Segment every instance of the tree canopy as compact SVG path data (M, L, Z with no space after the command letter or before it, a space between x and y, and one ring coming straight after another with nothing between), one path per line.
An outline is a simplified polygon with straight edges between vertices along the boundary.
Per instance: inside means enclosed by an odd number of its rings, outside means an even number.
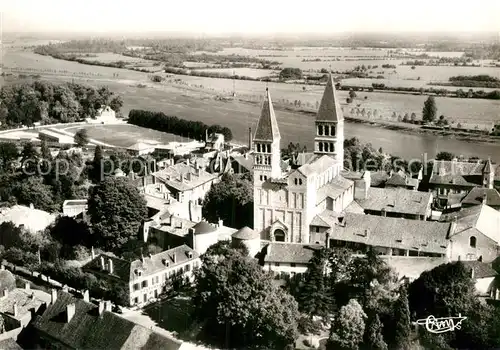
M100 247L110 250L118 250L130 240L137 237L139 228L147 214L146 202L135 186L130 183L127 178L118 178L110 177L102 181L91 190L88 202L88 212L96 239L99 243Z
M422 112L422 118L424 122L433 122L436 118L437 113L437 109L434 97L430 95L424 103L424 106Z
M84 147L88 144L89 140L88 133L87 129L79 129L75 134L74 138L75 144L79 147Z
M216 259L206 259L200 269L195 272L196 278L196 284L193 302L195 306L194 317L205 325L206 333L212 335L215 343L226 348L247 348L260 347L276 349L283 349L293 344L297 336L297 327L298 311L297 304L293 298L285 292L272 284L272 277L264 271L256 261L244 255L240 251L228 249L225 254Z

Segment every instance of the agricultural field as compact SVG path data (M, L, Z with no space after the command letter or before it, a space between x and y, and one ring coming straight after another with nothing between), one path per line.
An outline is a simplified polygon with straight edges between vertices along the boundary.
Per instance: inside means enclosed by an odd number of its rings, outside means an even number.
M204 68L195 70L198 71L208 72L225 74L229 76L235 75L248 77L253 78L259 78L271 76L279 74L279 71L265 69L245 68Z
M119 147L128 147L138 142L165 143L176 141L188 141L188 139L171 134L127 124L121 124L117 125L91 125L75 126L63 129L71 132L75 132L80 129L86 129L90 138Z

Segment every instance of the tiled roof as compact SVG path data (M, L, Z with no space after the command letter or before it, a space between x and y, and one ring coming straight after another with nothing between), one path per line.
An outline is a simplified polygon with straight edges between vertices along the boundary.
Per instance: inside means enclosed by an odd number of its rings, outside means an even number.
M322 202L328 197L334 199L338 198L341 195L350 187L353 185L353 181L346 179L341 176L337 176L330 182L318 189L317 193L317 197L316 204L320 204Z
M252 229L246 226L244 227L233 234L232 237L235 238L239 239L246 240L256 239L260 237L259 234Z
M500 206L500 196L499 192L495 189L491 189L479 187L475 187L462 199L462 204L478 205L483 203L484 196L486 196L486 204L490 206Z
M330 168L334 166L337 162L334 158L327 155L322 155L324 156L319 156L311 157L307 163L299 167L298 171L299 171L306 177L310 176L314 174L321 174Z
M0 349L5 350L23 350L23 349L15 340L11 338L6 338L8 339L1 340L0 343Z
M360 206L358 202L354 200L346 207L345 212L348 212L362 214L364 213L364 209Z
M187 234L189 229L193 227L196 223L189 220L171 214L170 211L167 211L157 217L152 218L157 221L151 224L150 228L151 227L174 235L183 237Z
M424 192L409 190L401 188L369 188L366 199L358 199L356 200L365 210L380 211L384 209L389 213L402 213L407 214L426 215L432 194L429 192Z
M386 182L386 185L393 186L411 186L415 187L418 186L418 179L414 179L412 178L407 174L401 171L400 170L399 172L392 174Z
M316 120L319 121L340 121L344 119L340 104L336 95L335 86L332 75L330 74L326 85L320 105L317 113Z
M280 134L275 114L270 95L269 91L267 89L266 94L266 98L263 104L261 113L256 129L254 140L259 141L273 141L276 139L280 138Z
M408 277L414 279L418 278L424 271L428 271L433 269L439 265L447 263L446 258L436 257L422 257L390 256L382 256L381 258L395 271L397 272L400 278L404 277Z
M500 244L500 212L482 203L481 205L463 209L456 213L452 213L441 217L440 221L454 221L456 218L456 227L452 234L455 235L468 230L474 229L488 237L498 244Z
M203 169L199 169L199 175L196 175L196 169L190 164L179 163L172 166L154 173L152 175L157 178L168 186L176 190L181 192L190 190L200 186L210 181L214 180L219 176L216 174L210 174ZM179 180L182 175L183 181ZM191 179L188 179L189 175Z
M18 308L18 312L21 317L27 313L32 312L29 310L33 309L37 310L43 304L50 301L50 295L42 291L34 290L28 290L17 288L8 292L8 296L0 299L0 313L12 313L14 304L16 303Z
M35 209L31 209L30 207L19 205L15 205L10 208L4 208L0 209L0 223L7 222L13 222L16 226L23 225L28 231L35 232L43 230L55 221L56 215L41 210Z
M321 245L303 244L295 243L273 242L269 243L266 249L267 252L264 259L265 262L269 262L288 263L292 263L307 264L313 256L314 252L322 247Z
M315 157L315 154L312 152L302 152L304 153L299 153L297 156L296 162L298 166L301 166L308 163L311 159Z
M211 233L217 231L217 227L216 226L205 221L201 221L192 227L194 229L196 234L200 234Z
M232 156L233 160L249 171L252 171L253 167L253 161L254 163L253 155L250 155L250 154L246 157L241 155L237 156Z
M376 187L380 186L385 185L390 176L386 171L378 171L374 172L370 172L370 184L372 187Z
M78 349L100 349L117 350L133 349L152 350L156 349L177 350L182 346L181 342L156 333L144 327L134 323L111 312L104 311L99 315L97 306L82 299L77 298L66 292L59 291L56 302L48 307L44 314L36 319L34 326L37 331L47 335L71 348ZM66 314L67 305L75 303L75 314L68 323Z
M321 214L317 214L313 219L310 224L310 226L328 227L328 229L331 225L322 218Z
M160 271L167 269L164 262L166 261L170 262L168 268L171 268L188 261L199 257L198 253L186 245L184 245L150 256L145 256L143 260L139 259L131 262L126 260L104 254L101 254L84 266L84 269L92 271L101 271L101 262L100 257L105 256L105 263L107 264L108 259L113 261L113 273L112 275L126 282L132 281L138 276L136 272L141 271L143 277L155 274ZM192 253L192 258L188 258L188 253Z
M474 269L474 277L475 279L492 277L496 277L498 274L493 268L491 263L487 263L479 261L463 261L463 263L466 267L470 269Z
M354 171L343 170L342 172L341 170L341 175L345 178L352 180L360 180L363 178L363 174L362 172Z
M337 225L332 228L330 238L346 241L362 243L372 246L379 246L403 249L418 250L426 252L439 253L446 254L447 240L447 235L450 230L451 224L447 223L434 222L385 217L373 215L346 213L342 225Z
M475 182L471 182L470 177L474 177L481 176L485 167L485 163L479 161L476 162L446 161L435 161L433 165L432 175L430 179L430 183L435 184L452 184L464 186L476 186Z

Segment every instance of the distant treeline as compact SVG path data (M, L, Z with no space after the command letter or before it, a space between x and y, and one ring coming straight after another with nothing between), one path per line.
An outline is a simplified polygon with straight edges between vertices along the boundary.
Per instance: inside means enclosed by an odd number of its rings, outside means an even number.
M94 118L99 108L103 105L108 105L119 113L123 103L120 97L115 95L107 87L97 88L73 83L56 84L44 81L35 81L28 83L5 86L0 90L0 99L2 103L0 107L0 122L1 128L10 128L24 126L32 126L36 121L43 124L64 123L74 122L89 117Z
M142 110L132 110L129 112L128 123L135 125L152 129L198 140L205 140L206 134L216 133L220 133L224 135L226 141L231 141L233 137L231 129L217 124L209 126L200 121L192 121L179 118L175 116L168 116L161 112L157 112Z
M469 87L477 87L496 88L500 88L500 79L487 75L476 75L474 76L454 76L449 78L450 85L454 86Z
M193 70L181 68L167 67L163 70L167 73L179 75L183 75L203 77L211 78L228 79L245 80L258 81L263 80L261 81L266 81L266 77L257 78L245 76L235 75L230 75L226 73L210 71L205 71L193 69Z

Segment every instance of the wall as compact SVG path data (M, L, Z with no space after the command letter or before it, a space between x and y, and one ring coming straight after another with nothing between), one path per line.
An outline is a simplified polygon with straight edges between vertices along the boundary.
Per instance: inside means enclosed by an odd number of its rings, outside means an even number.
M484 278L476 279L475 287L478 294L483 295L489 295L491 290L492 285L495 278L496 277L486 277L488 278Z
M452 261L461 260L477 260L481 255L483 262L492 262L498 255L497 244L492 240L475 229L469 229L452 236L450 243L450 257ZM476 248L470 247L470 237L472 236L476 237Z
M290 276L290 277L298 273L304 274L307 270L307 264L296 264L293 267L291 263L279 263L278 262L279 266L276 266L277 263L271 262L266 262L263 268L267 271L271 271L275 273L276 274L285 274Z

